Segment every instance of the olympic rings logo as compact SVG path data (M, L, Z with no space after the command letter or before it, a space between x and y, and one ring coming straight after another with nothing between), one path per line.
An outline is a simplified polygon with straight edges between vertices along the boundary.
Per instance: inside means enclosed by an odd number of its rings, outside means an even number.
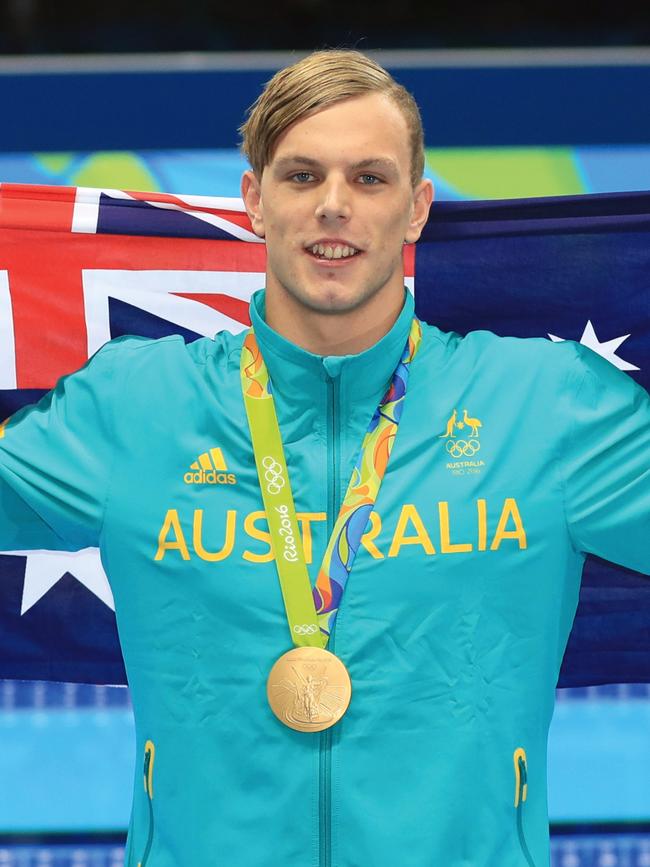
M307 634L313 634L317 632L319 628L317 624L305 624L301 625L294 625L293 630L295 633L304 635Z
M452 439L449 439L446 444L446 449L451 456L455 458L458 458L462 456L471 457L480 449L480 443L478 439L470 439L466 441L461 439L456 440Z
M282 474L282 466L271 456L265 456L261 462L266 471L264 475L267 482L267 491L271 494L277 494L281 491L285 484L285 480Z

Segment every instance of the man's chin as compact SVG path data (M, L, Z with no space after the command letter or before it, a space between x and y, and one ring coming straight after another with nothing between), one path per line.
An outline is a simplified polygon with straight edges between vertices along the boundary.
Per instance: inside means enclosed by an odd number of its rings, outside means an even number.
M333 315L345 313L352 311L363 305L367 300L368 296L346 293L342 292L338 293L329 289L320 294L314 294L301 299L304 306L314 312Z
M295 292L290 290L289 294L297 301L310 310L317 313L334 315L349 312L358 308L368 301L376 293L371 289L357 286L352 288L341 284L336 284L332 281L323 281L318 284L312 284L307 291L302 290Z

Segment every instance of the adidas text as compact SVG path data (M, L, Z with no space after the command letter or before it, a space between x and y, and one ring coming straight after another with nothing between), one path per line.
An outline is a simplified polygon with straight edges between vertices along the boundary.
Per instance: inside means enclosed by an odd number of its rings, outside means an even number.
M236 474L212 471L200 470L195 472L187 472L183 477L186 484L236 484Z

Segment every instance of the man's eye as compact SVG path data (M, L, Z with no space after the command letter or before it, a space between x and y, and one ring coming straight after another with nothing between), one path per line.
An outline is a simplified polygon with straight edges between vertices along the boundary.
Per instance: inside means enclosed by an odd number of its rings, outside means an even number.
M360 176L364 186L365 185L375 185L381 182L379 178L371 174L364 174Z
M300 184L307 181L314 177L310 172L304 171L300 171L291 175L291 180L297 180Z

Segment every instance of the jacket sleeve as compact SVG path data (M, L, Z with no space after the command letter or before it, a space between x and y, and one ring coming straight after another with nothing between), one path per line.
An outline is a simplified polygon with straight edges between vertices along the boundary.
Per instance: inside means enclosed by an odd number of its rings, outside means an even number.
M98 545L109 486L111 464L113 459L115 384L114 371L115 347L109 342L96 352L81 369L60 379L54 388L37 403L23 408L0 425L0 551L45 549L72 551Z
M628 375L588 347L574 342L577 357L569 377L568 437L559 457L564 470L566 511L570 534L575 548L650 576L650 394Z

